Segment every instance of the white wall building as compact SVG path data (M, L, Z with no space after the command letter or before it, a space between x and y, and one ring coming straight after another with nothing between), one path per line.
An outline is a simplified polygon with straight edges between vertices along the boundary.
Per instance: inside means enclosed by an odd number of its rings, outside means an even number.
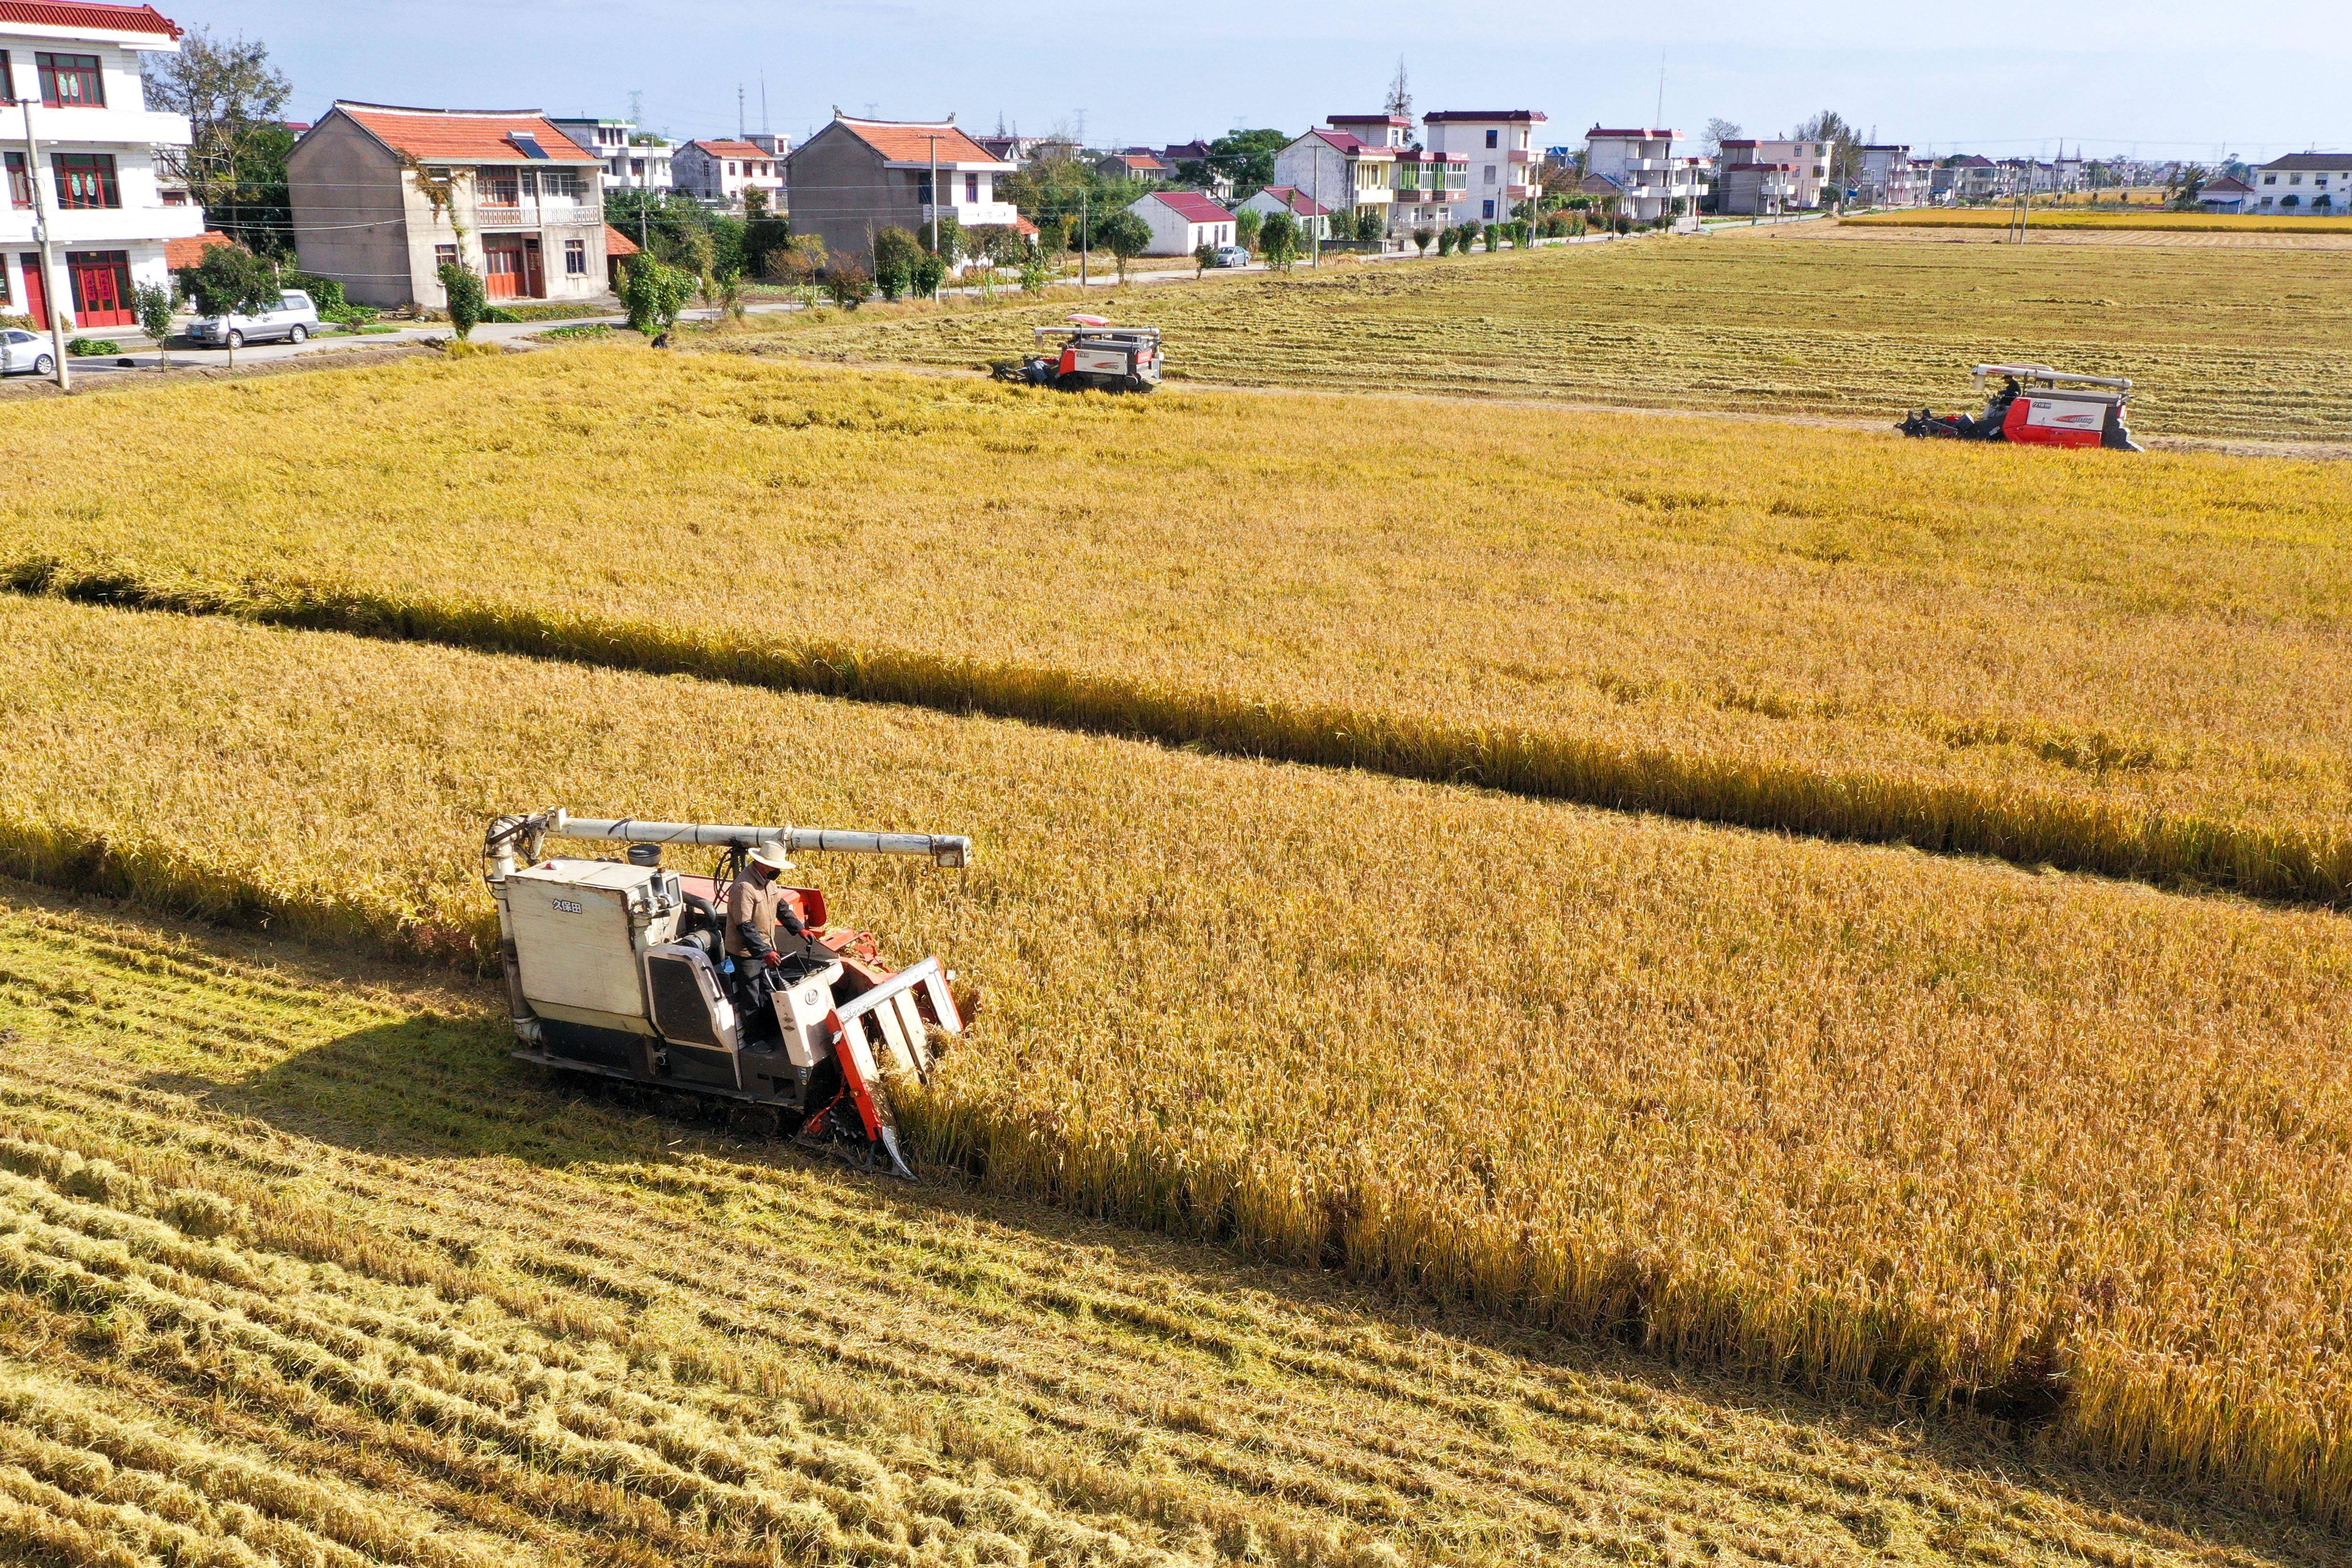
M1587 134L1588 177L1596 176L1616 188L1626 215L1642 223L1674 214L1678 202L1685 214L1696 214L1696 204L1712 187L1710 165L1704 158L1674 155L1672 149L1680 133L1671 129L1593 127Z
M1784 165L1795 183L1783 210L1810 210L1822 205L1830 173L1830 146L1824 142L1785 139L1729 139L1721 143L1724 170L1745 164Z
M2352 209L2352 153L2305 153L2287 155L2259 166L2249 180L2253 198L2239 210L2272 215L2339 216Z
M1914 207L1925 204L1928 182L1920 172L1919 162L1912 157L1908 144L1872 144L1860 147L1861 165L1857 178L1862 204L1880 207Z
M774 153L753 142L730 139L691 141L677 150L673 162L675 188L705 201L738 205L744 201L746 192L756 189L765 192L771 208L782 208L785 181L784 163Z
M72 325L83 330L136 325L133 289L138 284L169 284L166 245L204 232L205 214L186 202L184 189L159 170L159 151L187 147L191 131L184 116L149 110L143 94L142 64L147 54L177 53L182 29L150 8L46 0L40 4L0 5L0 87L10 100L27 100L36 150L29 166L24 148L25 110L12 110L1 135L11 199L0 218L0 312L26 316L47 327L52 300L60 303ZM53 246L53 268L45 271L40 259L37 226L46 218Z
M1189 256L1204 245L1220 247L1234 244L1234 215L1205 195L1180 190L1150 194L1130 205L1126 210L1142 219L1151 231L1153 239L1144 254L1154 256Z
M1475 222L1506 222L1516 216L1519 205L1540 197L1542 188L1538 170L1543 156L1538 144L1548 119L1542 112L1524 110L1502 111L1437 111L1423 116L1432 153L1444 159L1466 159L1465 192L1459 205L1463 217Z
M674 188L673 161L675 147L668 140L640 132L636 122L631 120L550 117L550 121L577 145L596 155L604 165L604 190L639 190L667 194Z
M1265 187L1239 205L1235 211L1254 211L1265 215L1286 212L1298 220L1303 237L1325 241L1331 237L1329 210L1315 203L1306 193L1286 184Z
M1387 213L1394 199L1394 179L1400 147L1386 141L1372 142L1349 131L1334 128L1313 129L1277 153L1275 167L1276 184L1296 187L1333 216L1332 229L1351 234L1353 214L1369 206L1381 211L1385 229Z

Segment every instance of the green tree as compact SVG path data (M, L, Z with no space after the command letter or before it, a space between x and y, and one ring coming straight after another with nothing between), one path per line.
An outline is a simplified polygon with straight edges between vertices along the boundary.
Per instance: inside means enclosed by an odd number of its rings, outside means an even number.
M950 263L977 255L971 240L958 219L950 214L941 213L936 221L936 244L933 240L934 225L928 223L924 225L920 237L927 248L933 250L942 260Z
M629 327L651 338L672 327L696 288L693 275L666 263L649 253L640 253L625 263L620 296L627 312Z
M1829 172L1823 189L1824 199L1840 196L1857 182L1862 165L1860 135L1853 126L1835 111L1826 109L1798 125L1792 139L1824 143L1827 149L1826 162Z
M1234 181L1236 199L1245 199L1274 182L1275 161L1279 152L1294 139L1290 134L1280 130L1262 129L1234 132L1211 142L1208 162L1213 171Z
M445 263L437 268L437 277L446 297L446 306L453 331L459 341L468 340L472 330L482 319L488 308L486 290L481 278L470 268L459 263Z
M1260 253L1267 264L1277 270L1287 271L1304 249L1305 237L1299 219L1288 211L1266 214L1260 229Z
M1412 237L1419 254L1425 256L1432 243L1437 237L1437 231L1430 226L1419 226L1413 229Z
M904 228L891 225L875 233L872 237L873 282L885 300L894 301L904 296L913 283L916 259L923 252L913 235Z
M1354 237L1360 242L1377 242L1384 237L1387 214L1378 205L1366 205L1354 213L1352 223Z
M948 277L949 264L945 256L927 250L919 253L911 267L909 282L913 291L925 298L936 298Z
M1261 226L1265 215L1258 209L1237 207L1234 212L1235 224L1234 232L1236 243L1245 249L1255 251L1259 247Z
M1196 279L1205 275L1205 269L1216 259L1217 248L1213 244L1203 243L1196 247L1192 254L1196 266Z
M133 302L142 331L157 343L159 353L159 370L168 365L168 342L173 327L173 298L172 289L161 284L142 282L134 289Z
M1095 226L1095 240L1114 254L1120 281L1126 281L1128 263L1149 249L1152 237L1149 225L1136 214L1122 209L1104 216Z
M874 281L867 270L853 258L841 258L827 265L824 279L824 290L837 307L855 311L873 290Z
M1436 241L1438 253L1441 258L1451 255L1454 248L1457 237L1454 228L1449 227L1438 232Z
M200 26L186 32L176 53L147 56L146 101L156 110L187 116L192 135L188 146L165 153L166 172L184 183L193 203L203 208L210 222L257 252L291 256L291 216L284 166L295 137L281 124L292 89L288 78L269 63L267 45L239 37L224 40Z

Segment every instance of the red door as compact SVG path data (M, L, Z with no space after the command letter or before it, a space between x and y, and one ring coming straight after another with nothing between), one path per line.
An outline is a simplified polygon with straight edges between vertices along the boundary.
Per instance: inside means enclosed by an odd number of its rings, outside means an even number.
M486 292L491 299L510 299L522 296L526 289L524 248L520 236L485 238Z
M525 237L524 245L525 273L524 278L525 292L529 298L539 299L546 297L542 254L541 241L535 237Z
M38 253L23 253L21 262L26 312L37 327L46 330L49 325L46 278Z
M75 323L81 328L131 325L136 319L131 306L131 288L127 251L68 252L67 258L72 294Z

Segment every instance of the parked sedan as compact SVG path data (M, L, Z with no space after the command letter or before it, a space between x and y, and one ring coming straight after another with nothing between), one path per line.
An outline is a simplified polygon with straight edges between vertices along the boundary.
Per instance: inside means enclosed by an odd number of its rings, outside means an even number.
M1239 246L1224 246L1216 250L1213 264L1220 268L1245 267L1250 264L1251 257L1247 249Z
M320 318L310 297L303 290L285 290L278 306L253 315L235 314L226 317L201 318L192 323L187 334L198 345L237 347L253 342L279 339L298 344L319 329Z
M0 332L0 374L28 374L48 375L55 373L56 361L47 339L22 329L9 329Z

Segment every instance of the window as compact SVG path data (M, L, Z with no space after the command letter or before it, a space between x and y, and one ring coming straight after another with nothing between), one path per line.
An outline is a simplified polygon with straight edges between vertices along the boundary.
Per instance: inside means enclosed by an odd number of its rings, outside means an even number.
M66 210L119 208L121 205L115 158L112 154L56 153L51 155L59 206Z
M188 193L183 188L165 188L161 191L162 204L166 206L184 206L188 205Z
M1485 132L1485 146L1490 149L1496 148L1498 144L1498 131L1490 129Z
M915 182L919 204L929 205L933 201L931 177L927 174L915 175Z
M965 176L965 201L969 204L977 204L981 199L979 185L979 174L968 173Z
M629 172L632 176L640 177L644 176L646 171L646 160L639 158L634 158L629 161L630 164Z
M2300 185L2303 182L2303 176L2299 174L2290 174L2289 185Z
M1490 220L1494 218L1496 205L1493 200L1486 200L1482 205L1482 216L1486 219Z
M36 55L43 103L48 107L103 107L106 101L98 56L57 54L44 52Z
M17 98L13 73L13 62L9 50L0 50L0 96L12 104ZM0 288L5 288L5 277L0 277Z
M439 267L459 265L459 247L455 244L440 244L436 247L435 258L436 272Z
M2264 185L2276 185L2278 177L2274 174L2265 174L2263 182Z
M1487 184L1493 184L1496 183L1496 166L1492 164L1484 165L1484 183Z
M575 200L579 197L581 191L578 174L568 171L542 171L538 174L539 189L541 197Z
M512 207L520 205L520 183L518 171L486 168L478 171L477 185L478 205L493 206Z
M739 174L739 166L736 162L730 160L726 163L725 169L726 174L731 176Z
M33 204L32 187L27 174L24 153L10 152L5 154L5 163L12 205L17 208L29 208Z
M566 275L570 277L584 277L588 271L587 247L584 239L572 238L564 241L564 259Z

